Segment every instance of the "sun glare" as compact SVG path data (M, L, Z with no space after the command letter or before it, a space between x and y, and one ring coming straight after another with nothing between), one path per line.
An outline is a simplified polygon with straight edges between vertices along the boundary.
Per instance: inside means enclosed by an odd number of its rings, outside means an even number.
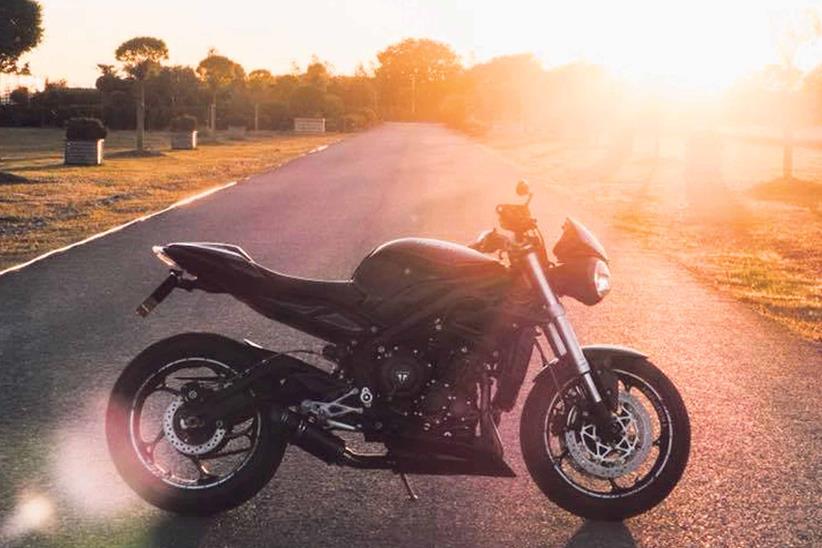
M711 1L669 2L639 0L628 3L623 2L597 6L597 16L574 28L574 37L579 43L574 51L577 56L594 63L600 64L632 83L650 89L701 94L713 94L723 91L741 78L767 65L782 61L779 38L788 23L812 26L809 21L819 20L819 9L792 2ZM809 65L820 62L822 46L819 39L811 36L797 48L796 57L799 65L806 59ZM544 8L547 18L554 6Z

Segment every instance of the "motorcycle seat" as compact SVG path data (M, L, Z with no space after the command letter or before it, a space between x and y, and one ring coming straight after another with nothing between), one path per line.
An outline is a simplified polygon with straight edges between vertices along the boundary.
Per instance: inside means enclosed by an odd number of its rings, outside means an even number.
M257 263L240 247L228 244L213 243L186 242L169 244L162 247L163 252L183 269L204 282L226 292L251 301L268 299L309 304L338 304L344 306L353 306L364 300L364 295L351 280L318 280L287 275L267 268Z

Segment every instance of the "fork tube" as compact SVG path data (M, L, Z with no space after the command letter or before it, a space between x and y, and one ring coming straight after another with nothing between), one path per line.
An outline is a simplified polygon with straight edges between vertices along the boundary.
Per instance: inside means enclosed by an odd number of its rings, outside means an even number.
M542 296L550 319L548 330L549 337L553 337L555 332L560 341L552 341L552 347L563 348L580 375L593 402L600 403L602 399L593 379L590 365L584 355L574 330L567 318L565 310L550 285L544 272L537 252L532 250L526 256L531 276Z

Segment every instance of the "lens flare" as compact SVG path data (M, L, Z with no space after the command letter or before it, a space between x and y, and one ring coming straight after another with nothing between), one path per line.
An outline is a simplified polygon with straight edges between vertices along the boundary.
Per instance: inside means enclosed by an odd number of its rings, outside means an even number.
M46 529L52 522L54 515L54 507L51 501L44 496L39 494L30 493L22 495L18 504L13 513L3 525L1 538L11 539L38 530Z
M72 511L87 518L103 518L124 513L137 500L130 493L116 472L108 454L104 433L104 421L107 399L106 394L101 394L96 397L89 398L89 403L80 416L59 428L55 440L56 449L53 464L53 472L59 494L69 502Z

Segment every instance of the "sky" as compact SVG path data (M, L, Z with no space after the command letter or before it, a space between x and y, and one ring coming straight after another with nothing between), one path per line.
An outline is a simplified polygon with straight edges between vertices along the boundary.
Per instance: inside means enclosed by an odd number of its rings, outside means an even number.
M92 86L98 74L96 63L115 64L114 51L120 43L134 36L149 35L164 39L170 48L170 64L196 65L211 46L243 65L248 71L262 67L277 73L289 72L295 63L304 68L314 54L331 65L336 73L350 73L361 63L367 67L376 61L376 52L405 37L427 37L449 43L468 65L500 55L532 51L546 67L579 60L599 63L633 80L661 82L689 89L720 90L745 74L779 60L774 31L793 15L815 12L822 18L822 0L634 0L496 1L472 0L238 0L218 2L207 0L142 0L138 2L106 0L40 0L44 11L45 39L26 59L37 76L66 80L71 85ZM805 70L822 62L822 39L811 40L796 52L796 63Z

